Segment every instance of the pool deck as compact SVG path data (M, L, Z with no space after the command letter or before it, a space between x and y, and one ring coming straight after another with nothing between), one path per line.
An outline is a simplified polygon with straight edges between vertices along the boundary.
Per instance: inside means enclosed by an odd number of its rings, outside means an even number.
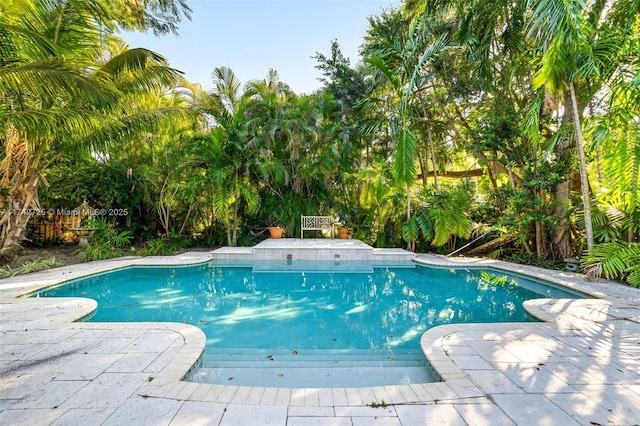
M437 383L359 388L291 389L202 384L180 381L202 353L206 336L196 327L178 323L102 323L72 322L90 313L97 306L93 300L76 298L26 298L17 296L69 279L131 265L188 264L211 260L210 252L192 252L170 257L125 258L81 264L0 280L0 425L278 425L301 426L338 425L364 426L419 425L639 425L640 419L640 290L609 282L588 282L581 275L489 260L414 255L417 262L446 267L488 267L502 269L551 281L594 295L600 299L527 301L525 307L545 323L468 324L445 325L428 330L421 338L422 350L444 381Z

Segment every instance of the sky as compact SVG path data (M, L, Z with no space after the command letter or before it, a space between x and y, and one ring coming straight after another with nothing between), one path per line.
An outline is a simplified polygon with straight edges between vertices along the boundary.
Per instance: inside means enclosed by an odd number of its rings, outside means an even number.
M352 66L360 61L358 50L368 27L367 17L378 14L381 10L391 7L399 7L401 2L392 0L188 0L193 13L191 21L185 20L180 24L179 37L172 34L157 37L152 34L130 33L120 34L131 48L143 47L163 55L170 63L172 67L184 71L187 81L200 83L205 90L211 90L213 86L211 72L216 67L226 66L231 68L242 82L265 78L270 68L277 70L281 81L288 84L296 93L311 93L323 85L317 79L321 77L321 72L314 68L318 61L311 58L318 52L329 55L332 40L337 40L344 55L350 59Z

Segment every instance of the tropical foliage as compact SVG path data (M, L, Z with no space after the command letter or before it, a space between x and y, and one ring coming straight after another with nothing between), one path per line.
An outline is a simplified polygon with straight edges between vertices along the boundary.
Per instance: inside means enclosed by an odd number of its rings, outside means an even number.
M0 10L0 125L4 130L2 138L4 150L0 183L5 193L2 204L4 208L0 220L0 256L8 256L19 246L32 211L39 211L38 186L46 184L45 169L62 156L101 150L109 143L150 128L170 114L170 110L147 107L138 102L138 97L164 90L176 81L179 74L168 66L162 57L145 49L127 49L112 33L118 28L152 28L161 32L173 29L179 20L178 11L190 12L183 2L148 2L146 8L135 10L132 4L101 1L65 0L51 1L16 0L3 3Z
M143 253L167 253L184 244L247 245L264 238L267 226L282 225L294 234L302 214L334 215L350 227L352 236L375 246L406 246L413 250L484 255L561 267L565 258L579 256L590 275L625 280L638 286L637 255L640 236L640 4L636 1L568 2L560 0L448 2L406 0L400 9L387 9L370 18L361 49L362 61L353 66L334 40L326 53L315 52L322 88L313 94L297 95L270 69L264 78L241 83L233 71L223 65L212 70L212 92L185 81L158 55L144 49L128 49L117 37L118 29L176 32L180 20L191 13L182 0L123 4L96 0L13 0L0 6L0 121L3 127L0 238L6 257L22 242L28 215L15 214L41 208L75 205L87 198L96 207L127 208L129 217L106 218L116 236L125 231L132 241L147 242Z

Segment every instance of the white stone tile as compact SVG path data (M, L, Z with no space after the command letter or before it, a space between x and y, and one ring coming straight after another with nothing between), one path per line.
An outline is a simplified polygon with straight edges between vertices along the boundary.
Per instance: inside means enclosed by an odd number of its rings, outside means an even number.
M264 394L266 389L265 387L250 387L249 389L249 393L247 396L245 403L248 405L259 405L262 400Z
M573 419L544 396L539 394L522 394L518 395L500 394L495 394L492 398L508 416L518 425L563 426L578 425L579 423Z
M59 406L82 389L90 381L63 381L55 380L46 384L42 387L36 390L25 398L22 399L12 407L12 409L35 408L55 408Z
M607 385L599 385L596 384L583 386L579 388L580 392L584 394L590 399L602 406L614 415L622 419L627 423L632 424L636 424L640 418L640 405L638 401L637 393L623 386Z
M403 393L401 393L398 386L384 386L384 388L390 399L385 402L390 403L399 404L408 402Z
M293 417L333 417L335 414L333 407L308 407L294 406L290 406L288 410L288 416Z
M442 382L436 382L438 383L425 384L424 386L427 391L431 396L431 399L435 401L438 400L444 400L447 396L445 392L448 391L448 387Z
M196 385L198 385L194 392L190 395L188 399L192 401L203 401L205 396L209 392L211 385L203 383L199 383Z
M605 382L608 384L613 384L632 385L640 383L640 365L635 365L632 362L624 363L618 359L611 362L609 366L602 366L602 361L598 367L603 369L606 377Z
M269 407L265 406L249 405L237 405L233 404L228 406L219 425L222 426L238 426L253 425L251 426L274 425L280 426L287 424L287 407L283 406L273 406Z
M191 399L191 395L198 389L200 385L198 383L190 382L184 382L187 384L180 391L180 392L175 395L174 398L180 400L189 400Z
M24 425L35 426L48 426L50 425L64 414L66 410L62 409L18 409L16 410L10 409L0 413L0 423L4 426L20 426Z
M157 374L171 364L176 358L180 352L180 348L167 348L159 354L153 362L149 364L145 371L151 374ZM153 353L158 353L156 352L150 352Z
M452 357L453 361L460 369L467 370L493 370L493 367L488 363L479 355L456 355Z
M489 363L493 363L500 362L500 363L517 362L522 361L517 356L507 350L502 346L493 342L483 341L473 342L472 348Z
M44 349L44 344L8 344L4 343L0 347L0 358L3 362L4 366L7 366L9 362L21 360L18 364L22 366L22 370L27 369L27 363L23 361L37 358L37 354ZM41 365L40 363L35 365Z
M305 404L305 390L303 389L295 388L297 389L292 389L291 394L290 401L290 405L295 406L304 406Z
M91 419L92 424L102 424L115 410L115 408L101 408L97 409L73 409L67 410L64 414L51 424L51 426L75 426L87 424L87 419Z
M578 393L564 394L546 395L550 400L582 425L593 425L597 424L606 425L621 425L626 423L623 420L601 406L598 402L597 398L592 398L588 397L584 394Z
M275 405L276 400L278 392L278 388L266 387L262 395L260 402L261 405Z
M514 422L497 406L495 404L487 403L480 404L474 403L470 403L468 404L457 404L456 408L462 417L469 425L478 426L516 426Z
M239 387L235 386L224 386L219 395L218 394L217 402L226 403L228 403L232 401L236 392L238 391Z
M39 392L41 388L49 384L54 376L51 374L20 374L15 377L2 376L2 399L20 399L28 397L28 395Z
M366 404L365 400L364 402L358 388L346 388L345 391L349 405L350 406L357 406L366 405Z
M445 351L447 355L457 357L457 356L472 355L478 355L473 349L467 342L462 342L457 345L447 345L443 346L443 350Z
M632 385L626 385L625 387L636 394L640 397L640 383Z
M108 426L134 425L139 426L153 426L168 425L174 417L182 404L182 402L173 400L150 398L131 398L120 404L116 410L108 418L102 425Z
M397 386L398 390L403 396L404 400L407 402L417 402L421 401L421 399L416 393L412 387L408 385L401 385Z
M181 336L177 332L168 331L160 333L149 331L139 338L136 339L122 350L128 353L143 352L162 352L173 343Z
M405 405L395 407L399 419L402 425L423 425L436 426L440 425L445 426L467 426L467 424L452 404L430 404L428 405Z
M221 404L208 402L190 401L185 401L181 406L171 422L171 426L200 426L217 425L222 418L227 404Z
M575 363L564 362L562 363L549 363L545 364L544 368L551 372L551 373L570 385L591 384L598 383L603 384L607 379L607 375L601 367L592 364L587 366Z
M429 384L412 384L408 385L410 386L415 394L416 394L420 401L425 402L430 402L433 400L432 395L428 392L428 388Z
M68 362L63 366L57 370L56 378L62 380L93 380L108 369L124 356L121 354L90 354L86 353L72 356L68 358Z
M394 406L380 406L376 407L370 406L363 406L359 407L335 407L335 415L338 417L393 417L397 416Z
M440 401L457 398L456 394L446 382L439 382L437 383L433 383L426 385L427 389L434 399Z
M145 395L150 395L161 398L173 398L185 386L184 382L173 380L163 380L160 378L155 378L153 382L149 382L149 377L147 377L144 385L139 388L138 393Z
M514 368L506 368L502 369L503 373L511 379L517 386L522 388L527 393L550 393L575 392L575 389L557 376L550 373L544 366L533 363L520 363Z
M319 406L324 407L333 407L334 403L333 402L333 395L331 389L327 388L323 388L318 390L318 400Z
M345 389L343 388L332 388L331 391L332 391L333 401L334 406L348 406L349 404L348 398L347 398Z
M474 383L467 379L458 383L455 381L451 381L447 382L452 390L456 395L456 397L461 399L474 398L484 396L486 392L476 386Z
M205 401L217 402L220 396L224 390L226 386L218 385L211 385L208 391L205 395L202 400Z
M400 420L396 417L352 417L351 420L353 426L401 426Z
M74 395L62 404L60 408L94 408L117 407L124 403L128 398L133 396L138 388L143 384L146 379L146 375L142 374L120 373L104 373L94 380L90 382L79 392Z
M305 406L312 407L316 407L320 405L319 402L319 398L320 388L309 388L311 389L306 389L304 402Z
M120 356L120 358L109 367L106 371L111 372L133 372L138 373L143 372L158 358L159 354L148 352L146 353L128 353Z
M469 371L468 374L471 379L475 383L484 391L489 394L504 393L523 393L522 388L517 385L508 377L500 371L491 371L478 370L474 371Z
M119 336L119 337L104 338L96 345L87 352L91 354L104 353L124 353L123 349L127 346L133 343L136 339L136 337ZM99 330L104 334L105 334L105 331Z
M504 349L518 358L521 362L532 363L546 362L552 353L534 342L513 341L504 343Z
M375 394L374 394L372 389L368 387L364 387L362 388L358 388L358 391L360 395L360 398L363 403L363 405L372 405L370 404L376 401L376 399Z
M54 359L61 357L68 360L70 357L86 353L94 346L98 344L101 340L97 339L90 339L86 340L78 339L70 339L63 342L59 342L46 345L38 345L42 350L37 353L32 359L42 360L45 359Z
M286 424L288 426L352 426L352 422L350 418L340 417L341 418L331 417L288 417Z
M244 386L240 386L235 393L232 400L230 402L233 404L246 404L246 401L250 393L251 389L251 387Z
M290 404L292 390L288 388L278 388L277 393L276 399L275 400L274 405L279 406L285 406Z

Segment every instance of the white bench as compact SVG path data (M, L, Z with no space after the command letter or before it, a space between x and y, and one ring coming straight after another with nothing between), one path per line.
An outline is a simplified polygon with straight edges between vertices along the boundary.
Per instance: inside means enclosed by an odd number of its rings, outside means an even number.
M304 230L329 230L331 233L331 238L333 238L333 234L334 226L333 217L329 216L306 216L302 215L301 218L301 239L304 239Z

